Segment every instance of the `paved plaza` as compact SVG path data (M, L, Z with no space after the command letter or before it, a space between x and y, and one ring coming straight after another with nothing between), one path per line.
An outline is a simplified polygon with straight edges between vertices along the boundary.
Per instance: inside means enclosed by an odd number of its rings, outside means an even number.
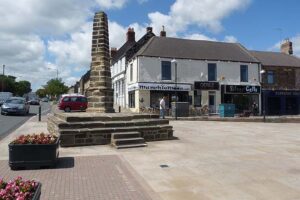
M20 175L28 178L33 173L36 178L44 181L41 199L49 199L51 192L46 185L50 184L62 188L56 192L63 194L66 199L74 199L74 188L83 188L79 191L90 191L91 198L101 195L102 199L112 199L110 195L114 195L117 200L121 193L128 199L161 199L165 200L202 199L206 200L223 199L234 200L232 199L254 200L265 199L300 200L300 124L294 123L264 123L184 121L172 121L175 130L174 134L179 139L168 141L148 142L148 147L118 150L108 146L95 146L60 148L60 157L74 158L74 165L65 168L36 170L32 172L28 170L10 172L7 166L8 153L6 145L15 135L46 130L45 118L43 122L38 123L33 120L29 121L9 136L0 142L0 172L10 177ZM65 171L65 180L55 178L61 171ZM136 195L142 195L137 198L130 196L132 190L136 191ZM77 181L79 177L85 177L84 183ZM117 166L125 172L121 176ZM112 169L105 169L114 166L114 161L118 164ZM115 176L121 183L116 184ZM99 177L103 182L96 182ZM94 182L87 181L91 178ZM90 189L88 185L94 185ZM47 173L46 179L44 173Z

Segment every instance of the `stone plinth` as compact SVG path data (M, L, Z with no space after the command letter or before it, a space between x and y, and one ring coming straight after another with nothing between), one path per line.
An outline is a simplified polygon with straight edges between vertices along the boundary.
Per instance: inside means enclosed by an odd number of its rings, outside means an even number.
M87 92L88 102L88 112L99 112L110 113L114 112L113 105L113 91L112 87L110 67L109 52L109 43L108 24L107 15L103 12L99 12L95 14L93 23L92 48L91 54L92 58L90 77L90 85Z
M112 113L77 113L63 113L58 111L48 116L48 132L59 135L61 140L60 142L61 146L81 146L86 145L109 144L111 143L111 135L114 133L120 133L139 132L142 138L143 138L147 141L166 140L173 139L173 129L171 125L169 125L169 120L165 119L159 119L159 115L146 114Z

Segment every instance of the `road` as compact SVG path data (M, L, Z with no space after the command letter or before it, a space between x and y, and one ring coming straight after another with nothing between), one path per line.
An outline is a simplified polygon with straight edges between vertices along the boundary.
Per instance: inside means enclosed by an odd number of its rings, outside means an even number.
M30 114L26 116L16 116L8 115L10 116L0 115L0 140L4 137L9 134L20 126L32 117L37 115L39 106L33 105L31 105L30 108ZM43 115L47 114L50 110L50 104L45 102L43 102L41 103L41 107L42 115ZM37 116L36 119L37 120L38 120Z

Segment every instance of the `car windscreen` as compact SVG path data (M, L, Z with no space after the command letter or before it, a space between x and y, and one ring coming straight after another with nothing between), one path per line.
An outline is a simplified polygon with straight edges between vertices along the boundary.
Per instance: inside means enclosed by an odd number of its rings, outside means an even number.
M18 104L24 104L24 100L18 99L8 99L8 101L7 99L5 103Z

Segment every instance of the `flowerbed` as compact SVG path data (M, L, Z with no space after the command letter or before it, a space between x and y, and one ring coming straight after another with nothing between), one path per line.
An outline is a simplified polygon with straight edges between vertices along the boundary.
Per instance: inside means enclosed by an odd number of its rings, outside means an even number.
M33 180L28 180L26 181L22 180L22 176L8 182L6 182L2 179L0 177L0 200L26 200L39 199L40 195L40 183L37 182Z
M54 144L56 142L57 138L57 136L50 134L41 133L39 134L34 134L22 135L18 137L18 138L11 142L11 144Z
M59 138L55 135L40 133L41 134L22 135L17 138L8 145L9 151L9 164L11 169L28 168L26 169L32 168L51 167L55 167L57 159L59 153L58 149L59 145Z

